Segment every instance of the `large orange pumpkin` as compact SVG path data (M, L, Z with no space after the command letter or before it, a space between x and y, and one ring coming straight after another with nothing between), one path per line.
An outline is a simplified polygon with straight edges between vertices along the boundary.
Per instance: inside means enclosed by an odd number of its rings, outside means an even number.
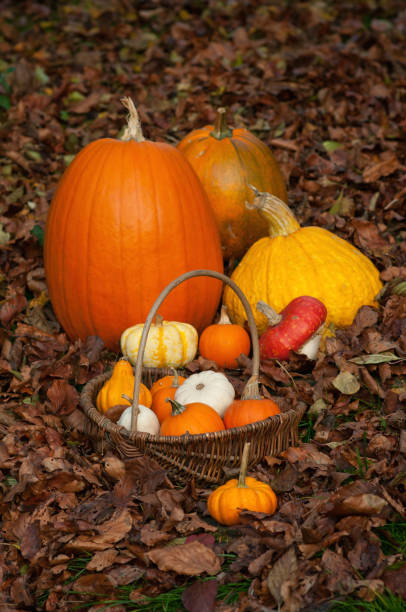
M46 225L44 251L45 269L50 298L56 315L63 328L72 339L98 335L109 349L117 350L121 333L129 326L144 322L154 301L169 282L186 271L202 268L222 271L223 266L219 235L208 199L191 165L176 148L166 143L144 140L136 110L131 100L127 98L123 100L130 113L128 126L121 140L105 137L89 144L78 154L62 176L52 201ZM174 289L159 311L165 319L190 323L199 331L211 323L219 303L223 283L211 278L198 276Z
M247 209L246 202L251 202L254 198L250 183L261 191L267 191L287 202L287 194L284 180L276 160L268 146L245 128L230 129L226 124L224 108L219 108L215 124L194 130L183 138L178 147L191 163L198 175L207 193L215 215L220 234L224 257L228 259L233 256L240 258L253 243L268 233L266 224L255 211Z

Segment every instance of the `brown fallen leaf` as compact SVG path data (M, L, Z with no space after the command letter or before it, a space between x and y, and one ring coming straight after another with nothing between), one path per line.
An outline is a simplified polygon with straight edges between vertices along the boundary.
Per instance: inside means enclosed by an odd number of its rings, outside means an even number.
M124 462L118 457L112 453L107 453L103 458L104 469L109 476L115 480L120 481L124 476L126 471Z
M270 571L267 578L267 584L268 588L278 605L279 606L283 603L283 599L281 591L283 583L290 578L296 571L298 567L297 559L294 547L292 546L275 562Z
M70 112L80 114L84 114L88 112L92 108L98 104L101 95L100 92L92 92L82 100L81 100L70 107Z
M367 166L363 172L363 180L368 183L373 182L384 176L388 176L394 172L400 167L400 163L395 154L391 154L385 159L374 164Z
M108 576L110 580L114 585L121 586L127 585L140 579L145 573L145 569L135 566L132 564L128 564L124 566L119 566L114 568L108 572Z
M383 580L386 587L394 593L398 595L404 599L406 599L406 563L400 567L395 569L388 569L384 572L383 576Z
M132 520L130 512L125 509L113 516L110 520L106 521L99 526L99 534L91 536L80 535L71 540L66 546L67 550L101 551L111 547L111 545L116 543L123 539L132 528Z
M212 612L216 606L216 598L218 590L218 581L214 579L203 582L196 582L183 591L181 599L184 606L188 612Z
M210 575L215 575L220 571L221 567L220 561L218 557L213 551L203 544L196 540L187 543L174 546L169 546L152 550L146 553L147 557L158 566L161 571L173 571L179 574L194 576L206 573Z
M89 571L101 571L109 567L113 564L115 560L118 555L118 551L114 549L107 549L102 551L96 551L89 562L87 563L86 568Z
M23 535L21 542L21 553L23 557L29 560L33 559L33 558L40 549L41 545L41 540L39 528L39 521L34 521L33 523L29 524Z
M65 380L55 379L47 390L47 396L51 403L53 410L57 413L69 414L71 411L72 413L79 403L79 395L76 389Z
M108 596L112 597L114 593L114 586L109 579L107 574L90 573L86 573L79 577L72 585L75 591L86 593L103 593L105 597Z
M14 316L24 310L27 304L27 300L25 296L20 294L18 294L5 301L2 305L0 309L0 322L3 326L7 326Z
M281 453L284 458L291 463L295 463L298 462L302 469L304 463L318 465L332 465L333 461L326 453L320 452L314 444L304 444L299 447L291 447Z
M330 515L339 516L354 514L367 515L369 516L381 513L383 509L387 506L387 502L381 497L377 495L369 493L362 493L364 494L355 495L342 498L334 503L333 507L329 513Z
M334 387L344 394L352 395L358 392L360 388L360 384L358 378L349 372L347 371L341 371L336 378L333 379L332 383Z
M322 568L327 577L326 584L327 588L333 593L344 593L349 592L352 590L354 582L354 571L349 561L341 555L331 550L328 549L324 551L321 561Z
M142 527L140 531L140 539L142 543L149 547L156 546L156 545L167 541L173 537L167 532L158 529L156 521L153 520Z

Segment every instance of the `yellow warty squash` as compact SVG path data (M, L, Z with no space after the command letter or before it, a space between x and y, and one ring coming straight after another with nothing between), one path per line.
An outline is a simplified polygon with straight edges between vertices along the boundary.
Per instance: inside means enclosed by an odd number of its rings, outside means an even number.
M259 334L263 333L269 324L265 316L255 308L259 300L264 301L279 313L293 299L303 295L313 296L323 302L327 309L326 327L332 322L336 327L347 326L351 324L359 308L363 305L376 305L375 299L382 286L377 269L367 257L351 244L323 228L314 226L301 227L288 206L275 196L255 190L256 194L253 205L268 222L269 236L258 240L249 249L233 272L231 277L245 294L253 310ZM231 320L242 326L246 318L245 312L237 296L226 286L224 293L224 302Z
M127 359L121 358L114 366L111 377L105 382L98 394L96 400L96 406L100 412L105 413L113 406L122 405L131 405L130 401L122 397L124 395L132 399L134 388L134 376L131 364L129 363ZM152 401L151 393L145 385L141 383L139 394L139 403L150 408Z

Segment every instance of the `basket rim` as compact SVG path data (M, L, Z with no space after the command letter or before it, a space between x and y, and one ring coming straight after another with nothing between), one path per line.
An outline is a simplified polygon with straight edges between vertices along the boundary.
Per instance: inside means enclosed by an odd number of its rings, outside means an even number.
M94 402L94 395L105 381L111 376L111 370L96 376L87 382L81 391L80 400L80 405L89 419L102 430L125 438L131 442L139 441L145 443L161 444L167 446L177 445L181 442L185 446L199 442L206 442L236 438L248 433L253 434L267 429L274 423L279 422L281 427L290 425L292 420L295 424L305 411L305 405L299 405L279 414L271 416L266 419L238 427L200 434L183 434L179 436L163 436L159 434L152 434L145 432L131 431L113 422L96 408Z

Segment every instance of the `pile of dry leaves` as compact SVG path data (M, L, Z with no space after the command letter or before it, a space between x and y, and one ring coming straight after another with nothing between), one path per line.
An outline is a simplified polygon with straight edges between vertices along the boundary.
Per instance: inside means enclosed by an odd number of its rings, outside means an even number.
M3 611L101 609L110 601L112 611L165 609L146 600L184 587L181 605L191 611L327 610L330 602L353 595L369 602L386 588L406 599L406 559L394 527L406 523L406 298L395 281L406 278L405 202L406 186L406 10L401 0L346 2L216 2L93 0L86 3L3 1L0 28L0 346L0 607ZM307 410L300 427L301 443L275 458L268 457L251 473L270 484L278 494L278 510L272 517L244 511L240 526L227 530L209 518L205 501L210 490L192 481L185 488L144 457L124 462L110 450L103 457L95 451L83 431L83 415L77 404L83 384L112 365L117 356L106 351L97 338L71 343L55 319L47 296L42 257L43 230L50 200L64 168L84 145L97 138L118 135L125 119L119 98L128 94L136 101L147 137L175 143L192 129L212 122L217 106L227 106L231 124L248 127L273 149L289 185L290 203L301 223L320 225L355 243L376 263L385 286L378 308L362 307L351 327L337 332L314 364L299 357L288 365L264 362L260 371L265 393L289 404L306 403ZM238 584L240 592L230 604L220 594ZM247 379L248 363L236 385Z

